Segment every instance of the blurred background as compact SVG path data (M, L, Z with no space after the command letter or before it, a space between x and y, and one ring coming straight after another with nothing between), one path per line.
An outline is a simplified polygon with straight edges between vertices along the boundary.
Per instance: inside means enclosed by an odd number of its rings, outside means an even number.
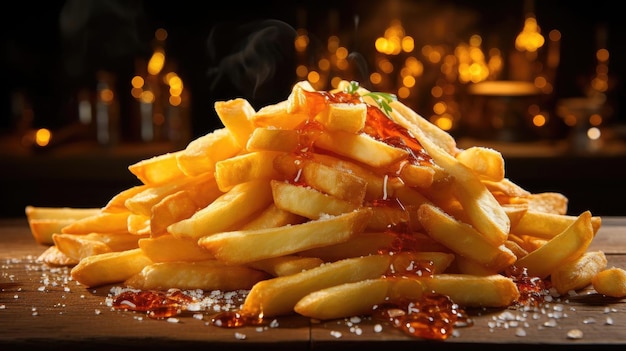
M576 3L561 1L463 1L459 0L301 1L225 2L214 8L199 1L81 0L51 0L43 2L21 1L5 12L2 24L2 63L5 69L0 120L0 190L2 194L0 217L23 217L25 205L46 206L99 207L120 191L140 182L127 171L130 163L183 148L193 139L222 126L213 109L214 101L245 97L256 109L286 99L295 81L308 80L316 89L331 89L341 80L356 80L370 90L389 92L456 138L460 147L476 145L492 147L504 154L508 178L532 192L555 191L568 196L571 215L590 209L594 215L626 215L625 191L626 130L625 101L626 23L615 2L604 0Z

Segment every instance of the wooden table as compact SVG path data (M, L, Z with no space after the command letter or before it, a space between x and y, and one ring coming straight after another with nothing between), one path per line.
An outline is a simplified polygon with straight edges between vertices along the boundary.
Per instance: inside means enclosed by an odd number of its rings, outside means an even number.
M137 313L113 311L104 303L110 288L86 289L68 280L68 270L62 268L52 269L36 262L36 257L46 249L32 240L25 218L0 220L0 351L23 349L29 347L37 350L90 348L152 350L199 347L214 350L224 347L230 350L244 349L307 350L344 350L354 347L361 349L384 347L394 350L428 348L432 347L441 350L477 349L482 350L577 350L623 350L626 345L626 299L609 299L589 291L548 304L540 311L521 311L516 309L477 311L473 316L474 326L456 329L456 334L445 341L426 341L407 336L390 326L384 324L381 332L374 331L375 322L367 320L352 324L345 320L317 323L298 316L277 318L278 326L259 329L252 327L226 329L208 325L209 315L205 313L203 319L197 319L191 314L180 315L177 323L151 319ZM626 217L603 217L603 224L589 250L604 250L610 266L626 267ZM584 335L579 339L568 338L568 331L580 330Z

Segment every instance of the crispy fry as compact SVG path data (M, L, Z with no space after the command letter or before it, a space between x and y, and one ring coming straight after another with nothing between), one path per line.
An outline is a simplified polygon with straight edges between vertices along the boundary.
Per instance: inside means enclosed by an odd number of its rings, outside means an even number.
M564 263L551 272L550 276L552 284L559 294L563 295L570 291L575 291L581 289L590 285L593 277L606 268L607 264L607 260L605 254L601 251L593 251L585 253L577 259Z
M314 291L302 297L294 306L294 311L306 317L322 320L327 320L372 314L374 306L403 299L413 299L418 300L426 293L424 285L421 280L393 278L374 278L337 285Z
M355 134L361 131L365 126L367 110L367 105L364 103L357 104L339 103L331 103L320 113L315 118L327 129L333 131L342 131Z
M177 237L185 237L197 239L203 236L228 230L242 225L256 213L267 207L272 201L272 195L270 186L267 180L256 180L236 185L230 190L219 197L206 207L198 211L191 217L172 224L168 228L168 232Z
M117 252L104 253L87 257L81 260L70 272L73 279L79 283L87 287L95 287L103 285L123 282L135 274L139 273L144 267L152 263L148 257L144 255L140 248Z
M578 218L578 216L566 215L562 215L549 212L541 212L534 210L527 210L524 214L511 229L511 232L520 235L526 235L546 239L550 239L557 235L574 223ZM593 216L591 220L594 236L601 225L601 217Z
M615 267L611 267L600 272L592 278L592 284L595 290L600 294L617 298L622 298L626 296L626 270Z
M142 238L138 240L138 246L149 259L153 262L195 261L202 261L214 259L213 255L209 253L198 245L196 240L185 238L178 238L171 235L163 235L158 237Z
M315 140L315 146L321 148L366 164L372 167L386 167L408 157L408 151L394 147L377 140L364 133L357 134L340 131L328 131L319 135Z
M381 255L367 256L347 259L327 264L298 273L262 281L254 285L247 296L241 309L241 313L252 315L261 315L265 317L269 317L289 314L293 312L294 307L298 301L309 293L325 288L345 283L360 281L365 279L378 278L386 271L391 260L391 256Z
M54 245L52 237L53 233L60 233L63 228L73 223L77 220L95 215L100 213L100 209L96 208L79 208L57 207L47 207L25 206L25 212L26 216L32 236L38 244L45 245Z
M219 118L223 124L229 131L241 148L245 148L249 137L252 132L254 127L250 119L255 113L255 111L251 104L246 99L240 98L237 98L225 101L215 101L214 106L215 110Z
M301 272L313 268L317 267L324 263L322 259L315 257L303 257L295 255L286 255L282 256L276 257L261 260L249 263L248 266L265 272L275 277L288 275Z
M129 171L133 174L145 185L152 185L161 184L179 178L186 176L178 166L177 157L182 151L163 154L134 163L128 167Z
M230 266L214 260L182 262L168 262L154 263L146 266L138 273L128 278L124 283L129 287L146 290L166 290L173 286L183 289L201 289L209 291L216 290L234 291L241 289L249 289L256 283L269 277L265 272L243 266Z
M265 179L269 180L278 178L278 173L273 166L273 159L281 153L270 151L256 151L232 157L228 159L216 162L215 178L219 188L223 192L230 190L234 185L254 180Z
M504 160L501 154L497 151L493 149L484 147L471 147L461 151L455 155L456 159L474 171L481 178L496 182L503 180L505 175Z
M300 137L298 131L291 129L286 129L266 128L260 127L254 129L248 140L246 147L248 151L274 151L291 152L296 151L300 143Z
M419 279L425 284L427 291L431 291L448 296L456 303L465 307L508 307L520 297L520 293L515 283L509 278L499 274L484 276L477 276L466 274L437 274L430 278Z
M241 264L295 253L309 249L343 242L359 234L363 231L369 212L367 208L362 209L335 216L329 216L296 225L255 230L226 232L208 235L200 238L198 244L219 259L229 264Z
M496 272L500 272L515 262L516 258L514 254L507 248L503 245L496 246L489 242L479 233L472 227L453 218L433 205L426 204L421 206L418 211L420 221L427 232L432 238L460 255L473 260L482 264Z
M108 252L123 251L134 249L138 247L138 241L142 236L124 233L115 233L111 234L105 233L91 233L82 235L68 234L54 234L53 238L55 246L68 257L74 260L79 261L86 257Z
M213 131L205 135L191 141L181 153L177 154L178 167L188 176L196 176L205 173L214 171L216 162L233 156L239 153L243 148L237 143L236 139L227 128L221 128Z
M578 216L577 220L562 232L551 239L543 245L515 262L515 266L527 269L529 275L546 278L561 265L566 262L578 259L584 253L591 242L594 236L591 220L592 216L588 210Z
M88 234L93 232L106 233L128 233L128 218L131 212L109 213L102 212L97 214L77 220L63 228L61 232L65 234Z
M285 210L278 208L273 202L257 216L249 221L240 228L243 230L249 230L269 228L299 224L304 222L306 218Z
M277 208L311 219L317 219L326 215L337 215L355 210L358 206L354 203L331 196L309 187L300 186L282 181L273 180L270 182L272 191L273 200Z
M107 204L102 208L102 212L112 213L127 212L129 211L125 204L126 200L147 189L150 186L141 184L143 185L134 186L120 192L111 198Z

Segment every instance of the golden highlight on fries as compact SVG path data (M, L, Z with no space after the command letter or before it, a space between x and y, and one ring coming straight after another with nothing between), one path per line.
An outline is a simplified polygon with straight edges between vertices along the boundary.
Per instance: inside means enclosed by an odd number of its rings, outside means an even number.
M454 138L388 94L369 92L354 82L343 81L332 91L316 91L306 82L296 83L285 101L256 110L242 98L214 103L223 127L193 140L182 150L154 157L128 166L142 184L116 194L102 209L46 209L27 206L26 211L33 235L39 243L52 245L39 259L51 265L72 265L72 278L87 287L116 284L142 289L194 289L219 290L250 289L240 312L260 318L296 313L310 318L329 319L372 313L375 306L396 301L418 300L427 293L444 295L463 307L505 307L520 302L521 294L512 271L549 280L560 294L592 286L609 296L624 296L624 270L607 269L603 252L586 252L601 225L601 218L588 212L567 215L567 197L558 193L531 193L506 177L503 156L496 150L479 147L458 149ZM52 223L43 228L43 219Z

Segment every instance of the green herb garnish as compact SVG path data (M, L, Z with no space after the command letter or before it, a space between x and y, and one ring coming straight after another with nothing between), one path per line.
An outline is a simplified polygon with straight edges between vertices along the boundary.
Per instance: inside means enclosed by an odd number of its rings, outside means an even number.
M392 110L392 108L389 104L394 101L397 101L397 96L393 94L388 93L376 92L370 92L363 95L364 96L368 96L372 98L377 104L380 109L389 117ZM352 80L346 89L346 92L350 94L356 94L360 86L358 82Z

